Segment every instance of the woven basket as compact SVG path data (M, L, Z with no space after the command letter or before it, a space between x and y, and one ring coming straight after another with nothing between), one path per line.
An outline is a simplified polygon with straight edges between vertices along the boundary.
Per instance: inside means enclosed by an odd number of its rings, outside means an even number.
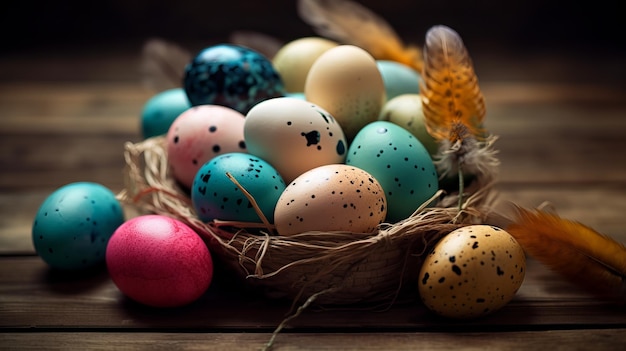
M288 237L272 235L258 226L216 221L204 224L196 215L188 195L170 175L164 137L154 137L138 143L126 143L125 148L125 188L119 195L120 200L138 209L140 213L154 213L169 216L182 221L195 230L206 242L214 258L255 289L259 289L272 298L285 297L297 302L311 301L312 296L316 305L390 305L405 296L416 298L418 277L422 260L430 247L445 234L464 225L481 223L487 215L492 195L491 186L471 184L465 191L470 194L461 211L457 206L458 195L437 193L433 200L435 206L422 206L410 217L397 223L384 223L373 233L325 232L308 232Z

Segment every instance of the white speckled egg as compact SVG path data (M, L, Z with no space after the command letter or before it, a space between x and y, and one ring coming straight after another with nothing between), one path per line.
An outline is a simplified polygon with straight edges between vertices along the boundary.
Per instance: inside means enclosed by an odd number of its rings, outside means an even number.
M362 127L371 122L377 120L383 105L386 101L386 93L383 79L375 60L368 52L359 47L351 45L340 45L324 52L312 65L307 76L304 92L307 100L316 104L325 109L337 119L349 141L355 136Z
M267 161L275 167L287 184L304 172L321 165L344 162L347 150L347 142L341 127L331 114L315 104L301 99L290 97L280 97L266 100L254 106L246 116L244 126L244 136L248 152Z
M427 308L444 317L463 319L480 317L492 313L506 305L514 296L523 283L526 267L526 259L523 249L512 236L500 228L488 225L470 225L455 230L443 237L426 257L421 268L419 287L420 296Z
M385 219L387 209L385 196L381 186L371 174L359 168L342 164L333 164L317 167L304 173L291 182L282 193L277 203L274 215L276 230L280 235L287 236L310 231L346 231L360 233L370 233Z

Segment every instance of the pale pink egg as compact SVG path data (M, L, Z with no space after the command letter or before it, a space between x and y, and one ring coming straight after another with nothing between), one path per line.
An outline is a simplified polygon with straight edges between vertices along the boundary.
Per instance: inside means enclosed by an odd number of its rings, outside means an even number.
M168 159L172 172L173 177L186 187L190 188L196 173L204 163L221 154L232 152L246 152L246 148L243 131L245 116L234 109L218 105L200 105L191 108L182 113L174 120L167 133L167 145Z
M211 255L205 243L189 226L175 219L159 215L144 215L126 221L114 232L108 243L106 251L106 264L111 278L120 291L133 300L146 305L156 307L177 307L189 304L203 295L211 284L213 273L213 263Z

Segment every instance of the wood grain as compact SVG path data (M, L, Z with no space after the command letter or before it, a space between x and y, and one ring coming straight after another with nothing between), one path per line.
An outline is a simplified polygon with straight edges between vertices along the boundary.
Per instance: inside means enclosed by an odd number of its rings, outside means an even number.
M137 70L138 52L113 50L98 54L77 52L47 56L47 65L38 65L41 56L0 56L0 349L15 349L185 349L259 350L290 310L290 302L269 299L231 279L227 273L219 268L209 291L192 305L174 309L152 309L138 304L121 295L103 267L81 274L64 274L51 270L34 252L30 231L35 212L48 194L61 185L74 181L99 181L116 192L122 189L123 142L140 140L139 117L144 103L154 92L141 87ZM548 202L565 218L578 220L626 244L626 160L620 151L626 149L626 103L620 59L609 57L595 63L579 58L552 56L476 56L478 72L487 103L487 128L500 137L496 145L502 169L497 187L501 207L510 201L530 208ZM614 350L626 346L626 307L586 294L530 258L525 280L512 302L498 312L479 320L455 321L435 317L418 300L374 311L370 308L309 309L289 323L278 337L275 350L386 349L497 349Z
M626 344L626 336L621 329L582 329L574 330L532 331L491 333L485 332L424 332L384 333L380 332L346 333L281 333L276 340L274 351L305 350L448 350L540 350L547 345L555 345L554 350L575 350L586 349L580 345L593 345L593 351L614 351L618 347ZM200 331L185 333L161 332L109 332L80 330L69 332L6 333L0 335L0 345L5 344L4 350L44 349L65 351L74 350L148 349L171 350L228 350L237 351L258 350L269 341L267 333L208 333ZM29 348L15 348L14 345L29 345Z

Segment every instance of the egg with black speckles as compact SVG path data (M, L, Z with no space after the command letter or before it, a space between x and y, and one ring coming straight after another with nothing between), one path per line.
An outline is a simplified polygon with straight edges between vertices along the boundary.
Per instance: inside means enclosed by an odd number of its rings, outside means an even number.
M217 156L200 167L194 179L191 191L192 205L198 216L202 221L208 222L216 219L230 221L255 222L259 224L262 220L246 195L233 180L233 179L252 196L266 219L271 223L273 222L274 210L279 197L286 187L282 178L275 168L264 160L253 155L235 152Z
M252 106L266 99L285 95L285 89L281 78L270 60L258 52L243 46L231 44L219 44L203 48L185 68L185 73L182 84L192 106L208 104L227 106L240 112L245 115Z
M438 176L432 158L420 141L411 133L402 127L388 121L377 121L369 124L360 130L350 145L345 164L359 167L372 174L380 183L385 191L388 203L387 222L397 222L410 216L413 212L432 198L438 190Z
M51 267L64 270L81 270L94 267L104 262L106 246L112 234L124 221L123 209L115 194L108 188L101 184L90 182L75 182L63 186L57 189L48 196L40 206L35 216L32 228L32 239L37 254Z
M382 188L378 181L369 173L359 168L342 164L332 164L317 167L304 173L291 182L280 197L277 204L274 216L276 229L280 235L287 236L312 231L346 231L356 233L371 233L384 220L387 210L386 199Z
M287 183L306 171L321 165L345 162L347 148L347 142L342 129L340 125L330 113L313 103L293 97L282 97L265 100L253 107L245 117L244 130L245 141L249 152L267 161L275 167Z
M424 146L432 156L437 154L439 147L438 142L429 134L425 124L425 119L423 111L421 94L402 94L390 99L384 106L381 112L380 120L386 120L396 124L410 131Z
M167 148L168 162L174 178L182 185L189 189L198 170L204 163L219 155L232 152L247 152L243 131L245 116L234 109L218 105L201 105L190 108L178 116L169 128L167 135Z
M438 314L445 317L460 319L476 318L490 314L500 309L510 302L521 286L525 277L526 261L524 250L511 235L501 228L488 225L481 224L462 227L446 235L437 242L430 253L426 256L420 270L419 294L426 307Z

